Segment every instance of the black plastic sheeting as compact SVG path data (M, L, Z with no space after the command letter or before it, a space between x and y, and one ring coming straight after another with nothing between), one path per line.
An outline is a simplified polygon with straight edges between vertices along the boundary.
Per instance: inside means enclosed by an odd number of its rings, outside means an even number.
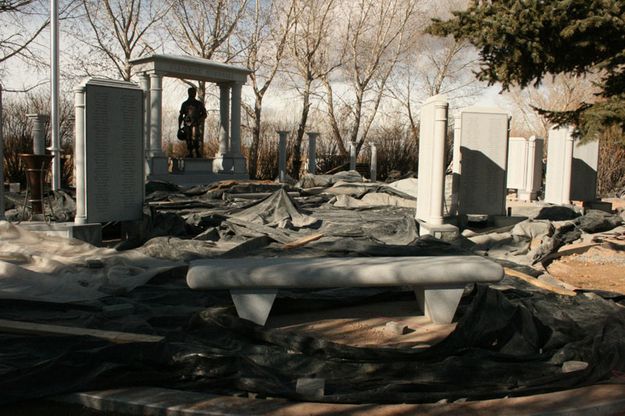
M157 386L201 392L241 395L251 392L258 396L343 403L392 403L433 402L443 399L480 399L533 394L593 384L625 370L625 309L616 304L622 297L606 300L592 293L566 297L533 288L516 287L498 290L478 284L462 301L457 328L442 342L426 350L407 347L361 348L346 346L279 329L267 329L237 318L225 291L194 292L184 287L182 279L171 279L139 287L122 299L135 306L134 314L114 319L104 318L98 305L71 306L12 301L0 301L0 318L16 319L165 335L167 339L158 343L116 344L90 337L40 336L2 334L0 346L0 404L37 398L69 392L130 386ZM385 300L410 299L409 291L375 289L340 289L312 292L302 291L284 292L276 302L273 314ZM298 394L294 388L299 377L325 378L325 396L321 398ZM564 374L561 369L562 363L569 360L585 361L590 364L585 370ZM118 302L121 298L110 298L107 302Z

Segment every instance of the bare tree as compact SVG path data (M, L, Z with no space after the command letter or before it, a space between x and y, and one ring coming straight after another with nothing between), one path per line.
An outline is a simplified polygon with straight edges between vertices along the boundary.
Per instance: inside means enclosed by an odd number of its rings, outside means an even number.
M557 111L566 111L575 109L585 102L593 102L596 98L597 89L595 82L597 75L575 76L558 75L544 80L539 88L531 87L523 89L513 88L504 95L513 107L514 111L512 119L512 134L529 136L536 134L546 138L551 124L547 119L539 114L536 110L538 108L542 109L547 108Z
M211 1L197 0L170 0L171 13L166 25L166 29L178 49L189 55L207 59L219 59L226 62L230 61L239 51L234 49L230 43L231 37L235 31L247 7L248 0L215 0ZM198 100L205 101L206 88L204 82L198 82Z
M456 104L473 98L481 92L481 84L474 76L472 70L477 64L475 51L468 43L456 41L452 38L437 38L427 35L419 35L407 55L398 65L397 70L389 84L388 94L398 102L404 110L414 138L418 139L418 110L416 106L421 104L426 98L439 94L445 94L449 100Z
M35 40L47 26L50 23L48 18L41 19L41 15L45 16L42 6L39 1L27 0L4 0L0 2L0 24L4 28L0 32L0 64L14 57L19 57L29 62L39 62L38 58L31 48Z
M337 109L337 97L335 85L329 77L322 78L326 91L326 99L329 118L332 133L342 154L347 155L344 138L356 145L357 152L361 148L373 123L381 102L387 82L410 40L408 29L415 16L417 0L391 0L383 2L372 0L359 0L354 2L348 1L343 4L347 18L346 29L337 43L345 45L346 64L342 67L344 79L350 86L354 96L346 100L344 105L350 109L350 126L347 134L342 134Z
M269 3L263 2L263 8L260 0L256 0L254 9L244 27L249 29L239 31L239 36L244 47L243 54L247 68L252 71L250 77L254 94L254 105L243 105L246 111L253 121L251 141L248 154L248 170L252 178L257 177L257 167L261 142L262 110L263 100L281 65L285 52L288 35L293 28L296 0L274 0Z
M337 62L331 63L329 38L330 34L329 28L333 21L333 16L335 0L319 0L313 1L295 0L298 9L297 18L290 39L289 46L291 60L293 60L295 84L302 101L302 108L294 143L292 165L292 173L297 180L301 166L301 146L308 120L311 104L311 97L313 93L314 83L322 78L327 78L334 69L341 65Z
M89 30L88 34L84 34L80 29L83 19L79 19L78 24L74 25L77 40L99 56L106 57L112 71L118 74L122 79L129 81L132 75L130 60L153 51L156 38L148 38L150 32L161 19L165 16L169 9L167 5L160 2L152 2L148 0L81 0L83 16ZM102 71L101 61L95 63L92 55L88 55L84 58L78 58L81 69L91 75ZM74 55L79 56L84 56L84 48L80 48Z

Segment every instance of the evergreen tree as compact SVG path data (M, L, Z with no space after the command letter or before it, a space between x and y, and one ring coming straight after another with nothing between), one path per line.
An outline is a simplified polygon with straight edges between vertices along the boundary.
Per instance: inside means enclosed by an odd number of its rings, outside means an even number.
M435 20L428 29L429 33L441 36L453 35L457 40L468 40L480 50L481 64L476 76L492 85L499 81L505 91L514 85L525 87L531 84L537 87L547 74L579 74L596 73L600 75L599 94L593 103L583 103L575 111L557 112L546 109L536 109L556 124L575 124L579 134L586 139L594 139L610 125L618 125L625 132L625 0L473 0L467 10L454 12L453 17L447 21Z

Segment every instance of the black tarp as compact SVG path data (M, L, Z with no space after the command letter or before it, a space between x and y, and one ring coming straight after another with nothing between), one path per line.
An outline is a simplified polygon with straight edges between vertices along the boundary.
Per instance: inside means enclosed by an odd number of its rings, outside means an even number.
M139 385L157 386L211 393L236 394L254 393L258 396L345 403L384 403L433 402L443 399L480 399L531 394L587 385L609 379L614 372L625 372L625 310L615 302L590 293L567 297L523 286L501 291L478 284L464 299L458 313L458 327L442 342L426 350L405 347L367 348L351 347L279 329L267 329L237 318L225 291L194 292L184 287L182 279L168 278L136 289L122 298L105 298L102 303L128 302L134 305L136 311L131 315L108 320L99 311L102 304L77 306L0 300L0 318L46 322L165 335L163 342L119 345L91 337L39 336L2 334L0 348L0 404L76 391ZM276 302L273 314L379 301L411 298L408 291L377 289L342 289L312 292L304 291L283 292ZM316 377L325 379L325 397L307 397L296 392L295 385L299 377ZM564 374L560 366L567 360L585 361L590 364L585 370ZM503 281L508 288L515 281Z

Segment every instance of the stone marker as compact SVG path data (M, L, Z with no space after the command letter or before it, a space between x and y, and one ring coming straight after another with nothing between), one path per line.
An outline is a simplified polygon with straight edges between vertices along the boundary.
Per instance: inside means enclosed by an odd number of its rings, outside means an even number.
M45 123L49 118L49 116L41 114L26 114L31 119L32 123L33 147L33 155L45 155Z
M543 139L532 136L528 139L521 137L511 137L509 141L508 160L507 183L508 189L517 189L517 196L519 200L528 201L535 200L542 183L542 169Z
M308 138L308 173L312 174L316 174L316 141L319 134L318 132L307 132Z
M596 188L598 161L598 141L581 144L573 135L574 127L553 128L549 130L548 151L545 193L545 202L556 204L570 204L572 200L583 201L590 201L596 199Z
M278 131L279 137L279 182L285 182L286 176L286 172L287 148L286 150L287 144L287 139L288 131Z
M350 160L349 169L352 170L356 170L356 145L354 142L350 142Z
M599 142L596 140L582 144L577 138L574 142L572 166L571 171L571 192L570 199L576 201L591 201L596 200L597 178L599 151Z
M468 214L495 215L505 215L507 151L510 115L505 111L497 108L469 107L459 111L460 123L460 141L455 145L459 146L460 170L458 196L458 212L462 217Z
M370 180L373 182L377 181L377 150L376 146L372 141L370 144L371 153L370 170Z
M133 83L100 79L91 79L75 89L76 136L75 149L77 210L75 220L75 224L98 223L113 221L131 221L141 219L144 199L143 116L143 91Z

